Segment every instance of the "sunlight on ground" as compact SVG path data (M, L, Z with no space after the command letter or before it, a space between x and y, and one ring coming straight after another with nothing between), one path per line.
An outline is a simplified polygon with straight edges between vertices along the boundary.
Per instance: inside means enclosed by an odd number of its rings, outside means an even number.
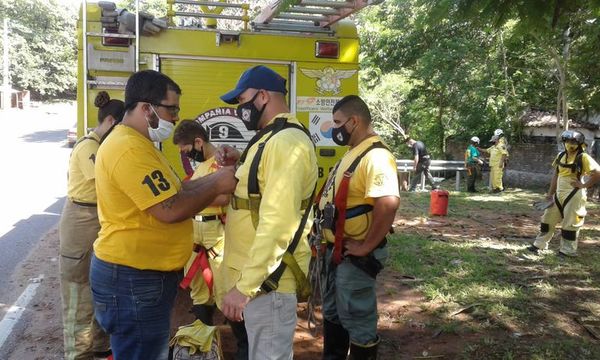
M423 313L434 317L437 321L426 327L442 328L446 332L460 334L471 329L495 344L506 344L503 333L521 346L531 350L529 359L561 359L573 349L578 349L578 354L591 353L589 333L575 321L575 317L593 314L600 317L600 227L599 206L595 204L588 205L588 214L581 236L579 257L564 259L557 256L560 239L560 230L550 244L550 250L535 254L525 250L537 233L542 212L532 209L532 203L543 198L542 192L517 189L512 189L499 194L480 193L475 195L452 191L449 201L449 215L445 217L432 217L428 215L430 197L427 193L402 194L402 203L396 223L396 235L390 237L391 266L402 273L424 279L414 285L427 299L421 306ZM540 340L528 338L512 337L513 332L536 335Z

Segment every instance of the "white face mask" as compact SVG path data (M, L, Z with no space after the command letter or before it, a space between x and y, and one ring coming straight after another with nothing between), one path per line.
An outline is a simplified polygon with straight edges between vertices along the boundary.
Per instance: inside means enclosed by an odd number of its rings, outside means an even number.
M148 125L148 131L150 139L155 142L162 142L168 139L173 131L175 126L173 123L163 119L158 115L153 106L151 106L153 111L159 120L158 127L156 128L152 128L147 117L146 118Z

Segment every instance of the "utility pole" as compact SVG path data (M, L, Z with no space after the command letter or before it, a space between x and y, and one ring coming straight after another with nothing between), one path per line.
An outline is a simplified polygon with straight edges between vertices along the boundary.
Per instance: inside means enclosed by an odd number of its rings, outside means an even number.
M9 48L8 31L9 33L8 24L8 18L4 18L3 35L3 83L1 91L2 97L0 104L1 105L1 109L10 108L11 96L11 88L9 76Z

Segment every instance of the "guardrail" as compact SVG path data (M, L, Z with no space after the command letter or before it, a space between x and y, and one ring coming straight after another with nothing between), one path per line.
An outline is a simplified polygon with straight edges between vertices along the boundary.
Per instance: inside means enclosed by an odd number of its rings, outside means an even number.
M460 184L461 172L467 171L463 161L449 160L432 160L429 168L430 172L443 171L456 171L455 190L460 192ZM410 173L413 173L414 160L401 159L396 161L397 165L397 171L402 172L409 173L409 178L408 180L410 184ZM421 174L421 188L424 189L425 187L425 178L423 174Z

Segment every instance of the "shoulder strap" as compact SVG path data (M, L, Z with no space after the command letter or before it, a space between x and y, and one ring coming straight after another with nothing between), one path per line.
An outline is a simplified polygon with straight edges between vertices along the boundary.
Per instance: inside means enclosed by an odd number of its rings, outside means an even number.
M557 169L560 165L560 167L568 168L574 173L576 173L577 177L577 179L580 179L583 171L582 166L583 168L583 160L582 160L584 152L583 151L579 151L576 155L574 162L571 164L569 164L561 162L562 158L566 156L566 151L564 151L559 154L556 162L557 164Z
M92 140L98 142L98 140L92 136L86 135L81 138L75 143L74 147L76 146L85 140Z
M371 145L356 158L346 171L347 172L353 173L360 162L365 155L372 150L377 148L381 148L386 149L390 152L389 148L379 141L371 144Z
M73 147L73 149L70 156L72 156L73 151L77 146L78 145L82 142L86 140L93 140L99 143L97 139L88 135L82 137L78 140L77 140Z
M261 286L261 290L268 293L269 292L278 289L279 281L284 272L287 265L282 259L281 263L274 272L267 277ZM293 254L297 246L304 231L305 226L309 215L311 211L311 207L309 205L305 210L300 222L299 226L295 233L293 238L286 251L286 253ZM310 197L311 201L314 196L316 188L316 184Z
M268 140L278 132L287 128L296 128L302 130L310 139L310 134L303 126L293 123L288 123L286 118L279 118L275 120L276 125L272 130L270 135L263 143L259 144L259 148L253 160L249 171L248 184L248 196L260 196L260 192L258 184L258 167L264 150L264 146ZM279 281L287 266L283 258L276 270L267 277L261 286L261 290L267 293L276 290L279 285ZM299 225L296 231L293 238L285 252L284 257L288 254L293 255L303 233L309 215L311 211L311 207L309 206L305 209ZM316 191L316 183L309 199L309 204L311 203ZM290 261L295 261L292 257ZM297 268L297 263L295 267Z
M575 170L577 174L577 179L580 180L583 172L583 157L584 153L585 152L581 151L577 154L574 164L575 162Z
M248 179L248 194L256 194L260 195L260 191L258 181L258 170L264 149L267 142L276 134L280 131L289 128L301 129L310 139L310 135L304 126L297 124L287 122L287 118L281 118L276 118L272 125L273 127L269 129L270 133L266 140L258 145L258 149L252 161L249 172ZM246 150L252 145L250 143Z
M335 240L334 245L333 260L335 264L341 263L342 257L342 245L346 218L347 202L349 183L354 171L362 159L367 153L376 148L387 148L383 143L378 141L372 144L356 158L344 173L344 176L340 183L339 188L334 196L334 204L337 211L337 217L335 221Z

